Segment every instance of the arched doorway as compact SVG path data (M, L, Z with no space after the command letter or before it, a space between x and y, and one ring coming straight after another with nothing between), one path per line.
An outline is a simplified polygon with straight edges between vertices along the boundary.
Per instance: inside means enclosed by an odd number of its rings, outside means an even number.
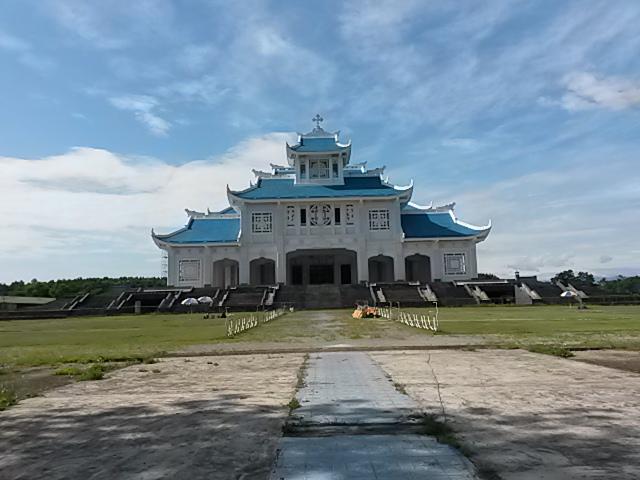
M344 249L302 249L287 253L286 259L287 265L287 285L330 284L357 284L357 255L355 251Z
M394 269L394 262L392 257L383 255L377 255L368 259L369 279L370 282L393 282L395 278Z
M413 254L405 258L405 262L406 280L412 282L417 282L424 283L431 282L431 268L430 257L422 254Z
M219 260L213 263L213 277L212 286L220 288L227 288L239 285L238 279L239 265L238 261L226 258L225 259Z
M275 261L271 259L261 257L250 261L250 285L275 285Z

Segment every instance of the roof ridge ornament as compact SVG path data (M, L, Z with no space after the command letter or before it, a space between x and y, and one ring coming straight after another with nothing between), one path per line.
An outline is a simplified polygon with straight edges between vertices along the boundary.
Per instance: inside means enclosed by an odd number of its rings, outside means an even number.
M311 120L316 123L316 128L321 130L320 123L324 121L323 117L320 116L320 114L316 114L316 116Z

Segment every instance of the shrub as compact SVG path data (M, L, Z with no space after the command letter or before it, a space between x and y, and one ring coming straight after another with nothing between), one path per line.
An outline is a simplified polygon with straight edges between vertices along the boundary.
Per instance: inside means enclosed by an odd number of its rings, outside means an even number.
M290 411L300 408L301 405L298 399L294 397L294 398L291 399L287 405L289 407Z
M13 390L8 387L0 386L0 411L1 411L17 403L17 396Z
M94 364L82 372L79 376L79 380L84 381L99 380L103 379L106 370L103 364Z
M565 347L554 345L546 345L533 345L527 348L529 352L551 355L563 358L569 358L574 356L572 351Z
M73 366L68 366L66 367L62 367L58 369L54 372L54 375L67 376L78 376L80 375L84 372L81 368Z

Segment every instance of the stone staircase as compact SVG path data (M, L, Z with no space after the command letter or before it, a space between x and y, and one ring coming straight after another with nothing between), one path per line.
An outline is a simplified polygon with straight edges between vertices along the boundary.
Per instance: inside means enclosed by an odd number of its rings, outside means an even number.
M367 303L371 304L371 298L368 287L361 285L319 285L291 286L283 285L278 289L274 300L274 304L279 305L289 305L299 309L349 308L354 306L358 303Z

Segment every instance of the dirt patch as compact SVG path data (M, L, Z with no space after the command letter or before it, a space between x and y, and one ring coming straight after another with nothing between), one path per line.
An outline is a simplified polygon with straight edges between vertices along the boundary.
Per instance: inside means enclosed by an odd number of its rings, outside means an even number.
M288 411L287 404L294 392L297 372L303 360L303 355L248 355L228 357L166 358L153 365L136 365L110 373L104 380L76 383L52 390L41 397L27 399L0 414L0 445L0 470L2 478L46 478L51 479L84 478L182 478L245 479L266 477L274 457L278 438Z
M73 379L67 377L54 375L54 369L50 367L33 367L35 368L17 369L6 372L0 376L0 385L14 392L18 400L31 397L37 396L50 389L71 383Z
M504 480L530 480L544 478L548 480L612 478L635 480L640 467L640 405L637 401L640 391L640 376L571 360L517 350L507 351L484 350L478 351L383 352L370 355L391 375L394 381L403 384L408 394L419 402L426 412L446 419L465 449L483 472L496 473Z
M611 350L588 350L584 351L573 351L575 360L597 365L628 371L640 374L640 353L631 351Z

